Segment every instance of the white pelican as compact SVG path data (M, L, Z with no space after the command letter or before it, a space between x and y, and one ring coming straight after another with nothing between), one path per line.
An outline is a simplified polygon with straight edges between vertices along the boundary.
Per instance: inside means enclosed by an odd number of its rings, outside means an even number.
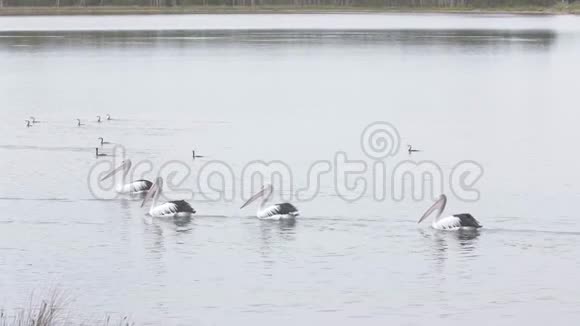
M284 219L293 219L300 214L296 207L289 203L284 203L276 204L266 207L264 207L271 197L273 193L273 187L271 184L267 184L263 186L262 185L262 189L250 198L242 205L240 209L242 209L257 199L263 197L257 212L257 217L261 219L279 220Z
M103 137L99 137L98 140L100 141L100 145L103 146L105 144L112 144L109 142L104 141Z
M28 127L32 127L31 121L29 120L25 120L27 129Z
M99 148L97 147L95 148L96 152L96 156L97 158L99 157L108 156L108 154L104 153L99 153Z
M165 202L157 206L157 202L162 192L163 184L163 178L158 177L147 193L141 205L142 208L148 199L153 198L151 207L148 214L153 217L164 218L172 217L175 218L190 218L192 214L196 213L189 203L183 200Z
M144 193L151 189L152 185L152 182L147 180L138 180L126 183L126 178L131 168L132 164L131 160L127 159L122 162L119 166L114 169L102 178L101 177L101 181L111 177L116 174L120 171L122 171L122 176L120 180L118 180L115 189L116 192L122 194L139 194Z
M85 124L82 124L80 119L77 118L76 120L77 122L77 126L79 127Z
M417 149L413 149L412 145L408 145L408 153L410 154L414 152L419 152L421 151Z
M474 229L482 227L482 226L472 215L467 213L457 214L441 218L441 216L446 206L447 198L443 193L438 200L428 209L420 219L417 223L420 223L429 216L436 210L438 211L432 223L432 228L440 230L447 230L470 229Z

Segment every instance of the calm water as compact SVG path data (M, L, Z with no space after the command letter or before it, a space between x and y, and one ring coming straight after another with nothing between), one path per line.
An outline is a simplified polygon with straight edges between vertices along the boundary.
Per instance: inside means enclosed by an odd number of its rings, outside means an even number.
M0 17L0 307L26 306L32 290L56 287L68 293L70 311L88 321L128 314L139 324L200 325L325 323L379 325L391 324L406 325L488 325L515 325L574 324L580 316L580 228L576 206L580 197L578 105L580 18L567 16L353 15L231 15L118 17ZM480 201L466 202L450 195L448 213L470 212L486 226L478 233L441 233L415 222L432 200L373 200L370 194L351 204L336 195L333 176L322 177L319 196L310 201L293 200L303 214L295 223L262 222L252 217L256 206L240 211L241 200L212 202L190 199L198 214L189 225L146 219L137 199L100 200L93 197L86 183L90 168L97 162L109 162L112 157L94 158L97 136L124 146L132 161L152 160L157 170L165 161L180 160L193 169L185 184L194 189L199 169L212 160L224 161L236 171L252 160L281 160L291 167L296 188L304 186L310 165L317 160L333 160L336 151L346 152L349 158L373 163L360 148L361 131L373 121L389 121L399 130L402 148L411 143L424 150L410 159L436 161L446 177L458 161L474 160L484 168L484 175L475 186L481 193ZM115 120L97 125L95 116L110 113ZM23 120L32 115L42 122L27 129ZM403 148L388 164L409 159ZM191 161L192 147L206 158ZM87 125L77 129L74 118L81 118ZM245 180L236 172L233 188Z

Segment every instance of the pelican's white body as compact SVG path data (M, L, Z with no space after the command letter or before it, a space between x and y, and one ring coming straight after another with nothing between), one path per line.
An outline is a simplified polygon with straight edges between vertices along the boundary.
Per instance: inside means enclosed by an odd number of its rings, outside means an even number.
M139 180L125 184L123 183L124 179L123 177L123 181L119 184L115 186L115 191L120 194L139 194L146 193L151 186L151 183L146 180Z
M280 204L275 204L277 205L272 205L264 208L260 207L257 212L257 217L261 219L270 220L274 220L295 219L299 214L298 210L290 212L283 214L278 214L281 210Z
M168 217L176 218L174 217L181 218L189 218L194 213L190 212L185 212L179 211L178 205L172 202L168 202L155 206L156 203L154 202L149 211L149 215L153 217L162 218L170 218Z
M439 220L435 220L432 222L432 226L434 229L441 230L445 230L452 231L462 229L475 229L479 227L473 226L466 226L462 225L462 222L460 217L452 215L453 216L448 216L437 219Z

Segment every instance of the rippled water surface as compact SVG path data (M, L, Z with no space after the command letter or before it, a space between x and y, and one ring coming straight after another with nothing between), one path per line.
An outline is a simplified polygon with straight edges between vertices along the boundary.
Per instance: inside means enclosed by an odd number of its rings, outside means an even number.
M130 315L138 324L189 325L287 325L304 324L425 325L516 325L575 324L580 317L580 229L576 207L580 198L578 102L580 18L570 16L354 15L246 15L71 17L0 17L0 307L26 306L32 290L56 287L68 293L70 310L84 321L100 320L106 315ZM385 199L376 201L369 191L352 203L341 198L343 180L332 171L321 177L317 196L311 200L291 199L303 213L293 224L254 219L255 205L240 211L240 192L233 192L234 200L204 201L196 180L206 165L214 161L228 165L235 176L225 187L231 191L250 180L240 172L250 161L280 161L290 167L293 181L277 191L277 200L306 187L310 167L317 161L333 161L337 152L344 152L348 159L365 161L369 170L376 160L361 148L361 132L374 121L388 121L399 130L401 150L386 160L387 176L400 161L432 161L440 167L450 213L471 212L485 227L477 232L437 232L415 222L432 200L414 200L409 193L397 202L388 176ZM198 212L190 224L148 219L137 198L97 199L87 184L93 165L119 161L120 157L94 157L99 137L123 147L133 162L151 161L155 169L145 175L152 180L165 162L178 161L192 169L183 186L195 192L191 202ZM485 172L475 186L482 197L473 203L460 200L448 185L454 166L465 160L477 162ZM407 143L424 150L409 157L405 150ZM33 115L41 122L27 129L24 120ZM96 116L109 113L114 120L96 123ZM368 187L379 177L365 173ZM205 157L191 160L192 148ZM183 193L168 191L168 197L179 198ZM105 145L102 151L113 155L112 145ZM77 128L76 117L86 125Z

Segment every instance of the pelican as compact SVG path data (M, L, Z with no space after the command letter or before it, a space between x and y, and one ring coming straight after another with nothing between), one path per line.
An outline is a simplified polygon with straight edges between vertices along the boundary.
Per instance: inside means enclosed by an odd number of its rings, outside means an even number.
M97 115L96 118L97 116L97 122L100 123L101 123L101 116Z
M82 124L80 119L77 118L76 120L77 122L77 126L79 127L85 125L83 124Z
M263 197L257 212L257 217L261 219L277 220L286 219L293 219L300 214L296 207L289 203L284 203L276 204L266 207L264 207L271 197L273 193L273 187L271 184L267 184L263 186L262 185L262 189L246 201L239 209L242 209L257 199Z
M100 145L103 146L105 144L112 144L109 142L104 141L103 137L99 137L98 140L100 141Z
M96 152L96 156L97 158L99 157L108 156L108 154L103 153L99 153L99 148L97 147L95 148Z
M106 114L106 120L110 121L111 120L113 119L111 117L110 114Z
M102 181L116 174L121 171L123 171L121 179L117 183L115 190L117 193L124 194L140 194L146 192L152 188L152 182L147 180L138 180L126 183L126 178L131 168L132 164L131 160L128 159L123 161L120 165L104 176L101 180Z
M196 155L195 150L192 150L192 155L193 159L198 158L202 158L205 156Z
M32 127L31 121L29 120L25 120L27 129L28 127Z
M457 214L441 218L441 216L445 208L447 202L447 198L443 193L439 198L424 214L417 223L420 223L429 216L436 210L438 211L437 214L432 223L432 228L440 230L448 230L471 229L475 229L483 227L472 215L467 213Z
M171 201L158 205L157 202L162 192L163 184L163 178L158 177L147 193L141 205L142 208L148 199L153 198L151 207L148 214L153 217L164 218L172 217L175 218L190 218L192 214L196 213L189 203L183 200L175 201Z
M420 152L420 150L414 149L413 149L412 145L408 145L408 153L410 154L414 152Z

